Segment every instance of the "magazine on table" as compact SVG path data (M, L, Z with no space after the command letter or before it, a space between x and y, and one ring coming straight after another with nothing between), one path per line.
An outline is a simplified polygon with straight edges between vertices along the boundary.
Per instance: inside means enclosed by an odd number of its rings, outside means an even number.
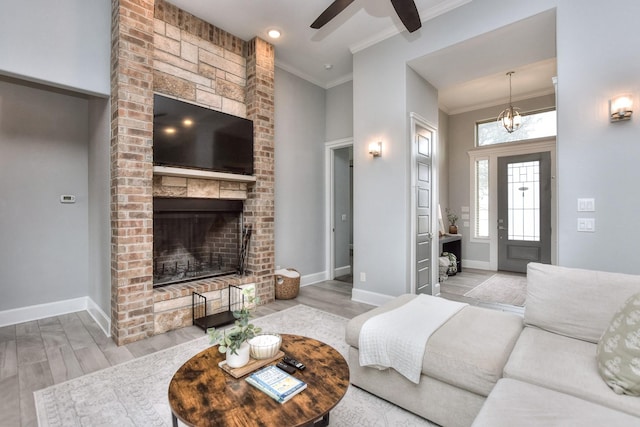
M307 384L301 380L287 373L275 366L271 365L261 369L248 376L246 379L247 382L265 393L280 403L284 403L306 388Z

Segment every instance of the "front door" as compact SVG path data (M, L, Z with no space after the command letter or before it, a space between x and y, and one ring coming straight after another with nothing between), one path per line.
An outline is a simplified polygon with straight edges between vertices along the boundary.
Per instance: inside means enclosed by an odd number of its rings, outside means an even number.
M529 262L551 263L551 193L550 152L543 152L498 158L498 270L526 273L526 267Z

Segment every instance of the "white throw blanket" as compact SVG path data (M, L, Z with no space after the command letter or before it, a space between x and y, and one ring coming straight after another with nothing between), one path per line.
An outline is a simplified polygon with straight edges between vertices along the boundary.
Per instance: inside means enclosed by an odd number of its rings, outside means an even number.
M359 361L361 366L373 366L381 369L392 368L415 384L419 383L426 344L430 336L443 324L467 304L447 300L442 298L425 295L420 295L409 302L398 308L371 318L365 322L361 329L359 337Z

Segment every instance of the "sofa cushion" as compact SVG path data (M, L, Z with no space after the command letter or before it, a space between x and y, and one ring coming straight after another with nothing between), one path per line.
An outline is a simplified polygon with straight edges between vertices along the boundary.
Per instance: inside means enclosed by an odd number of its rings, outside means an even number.
M613 317L609 326L598 343L597 350L598 371L607 384L618 394L626 394L634 396L640 396L640 293L630 297Z
M428 341L422 364L422 374L486 397L502 374L502 371L512 349L522 329L522 318L514 314L467 305L432 334ZM376 315L393 309L405 304L416 296L414 295L403 295L386 304L355 317L348 322L346 332L346 342L354 348L358 348L360 330L365 321Z
M430 338L427 343L422 370L423 374L484 396L488 395L498 379L502 377L503 369L523 327L521 317L516 314L472 306L467 306L441 326Z
M640 399L636 397L615 394L604 382L597 371L596 352L596 344L563 336L532 327L525 327L520 336L509 358L504 370L504 377L511 378L534 384L568 394L596 403L629 413L636 416L640 416Z
M486 427L569 426L592 427L608 426L625 427L638 426L640 421L637 417L565 394L542 387L511 379L505 378L499 381L485 402L471 427Z
M615 313L628 297L640 291L640 276L569 268L529 262L527 269L527 293L524 319L526 324L571 337L597 343Z

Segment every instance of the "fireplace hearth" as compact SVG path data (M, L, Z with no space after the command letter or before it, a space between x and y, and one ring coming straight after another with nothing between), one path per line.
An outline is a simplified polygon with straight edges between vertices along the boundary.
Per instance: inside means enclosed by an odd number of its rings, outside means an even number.
M236 273L240 263L240 252L242 241L242 201L230 200L181 198L154 198L153 229L153 287L164 286L177 283Z

